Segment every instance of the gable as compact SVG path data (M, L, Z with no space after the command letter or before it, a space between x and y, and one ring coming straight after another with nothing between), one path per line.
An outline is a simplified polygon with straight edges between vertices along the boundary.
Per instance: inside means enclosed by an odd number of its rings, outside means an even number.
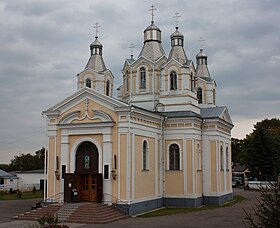
M126 107L126 104L112 97L106 96L88 88L84 88L79 91L71 96L62 101L46 111L42 112L49 117L53 117L57 118L57 122L65 123L69 123L77 121L83 121L81 122L87 121L94 122L98 121L100 122L107 121L111 121L116 118L116 113L114 110L117 108Z

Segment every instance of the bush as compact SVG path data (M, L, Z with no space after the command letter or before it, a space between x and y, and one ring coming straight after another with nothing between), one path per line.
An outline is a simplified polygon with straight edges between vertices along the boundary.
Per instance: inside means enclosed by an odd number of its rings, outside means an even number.
M20 199L22 198L22 193L19 189L17 192L17 198Z
M32 193L35 194L36 194L36 187L34 186L32 190Z
M258 199L258 204L253 208L254 212L253 215L250 213L245 212L246 216L246 220L244 223L245 226L249 228L268 227L280 227L280 184L278 180L277 182L277 178L274 178L275 181L271 181L268 187L259 186L261 187L259 188L260 194L260 199Z
M10 188L9 190L9 194L13 194L13 188Z

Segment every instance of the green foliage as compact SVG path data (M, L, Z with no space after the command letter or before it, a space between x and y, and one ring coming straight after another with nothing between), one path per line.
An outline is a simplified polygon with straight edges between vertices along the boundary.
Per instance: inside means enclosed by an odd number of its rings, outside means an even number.
M37 192L35 185L32 190L32 193L35 194L36 194L36 190Z
M43 192L41 191L36 191L36 194L33 194L33 192L22 192L20 193L20 197L19 199L19 195L18 191L14 190L13 190L11 194L7 192L4 191L0 192L0 200L11 200L22 199L22 200L26 199L43 198Z
M26 171L30 170L43 169L44 167L44 163L45 149L43 146L41 149L35 152L35 155L31 155L30 153L26 154L21 154L18 156L14 156L14 159L12 159L10 165L9 163L9 168L10 170L19 171Z
M268 177L277 176L280 172L280 120L275 118L273 119L268 119L258 122L254 125L254 129L252 133L248 135L242 140L232 138L232 146L233 162L238 162L244 164L248 166L253 176L264 179Z
M280 227L280 186L277 180L273 182L270 182L268 189L261 186L260 187L260 193L261 197L260 201L258 198L258 203L254 209L254 214L248 213L245 211L246 216L245 221L244 223L246 227L250 228L267 227Z
M51 215L47 215L45 216L44 216L37 220L40 226L40 227L45 228L69 228L69 226L65 225L58 225L58 220L57 216Z
M17 198L20 199L22 198L22 193L19 189L17 192Z

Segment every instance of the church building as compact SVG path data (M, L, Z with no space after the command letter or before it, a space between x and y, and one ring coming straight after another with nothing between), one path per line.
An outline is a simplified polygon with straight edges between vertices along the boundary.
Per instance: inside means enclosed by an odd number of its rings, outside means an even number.
M161 31L152 18L151 24L144 30L144 42L138 57L132 56L125 60L122 70L122 84L117 90L117 97L113 97L114 76L105 63L103 56L103 46L96 35L95 39L90 45L90 57L83 71L77 74L77 92L43 112L47 120L47 147L48 151L47 162L47 182L46 201L75 202L87 201L115 205L126 210L131 215L165 206L198 207L204 204L221 204L233 198L231 182L231 130L233 126L227 107L216 105L216 81L211 77L207 64L208 57L202 49L197 53L195 62L188 58L184 46L184 36L179 30L178 24L170 37L170 50L167 56L162 46L162 36Z

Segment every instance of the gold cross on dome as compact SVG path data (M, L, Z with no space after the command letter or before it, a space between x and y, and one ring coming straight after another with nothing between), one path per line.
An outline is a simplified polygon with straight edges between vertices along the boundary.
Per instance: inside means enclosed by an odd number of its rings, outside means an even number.
M154 12L156 9L154 5L153 4L149 10L150 12L151 10L152 22L154 21L154 15L155 17Z
M172 18L175 18L176 22L176 27L178 27L179 21L180 16L181 17L178 12L176 12L174 17Z
M98 22L94 24L96 25L92 28L94 28L96 33L96 37L98 37L98 28L100 28L101 27Z

